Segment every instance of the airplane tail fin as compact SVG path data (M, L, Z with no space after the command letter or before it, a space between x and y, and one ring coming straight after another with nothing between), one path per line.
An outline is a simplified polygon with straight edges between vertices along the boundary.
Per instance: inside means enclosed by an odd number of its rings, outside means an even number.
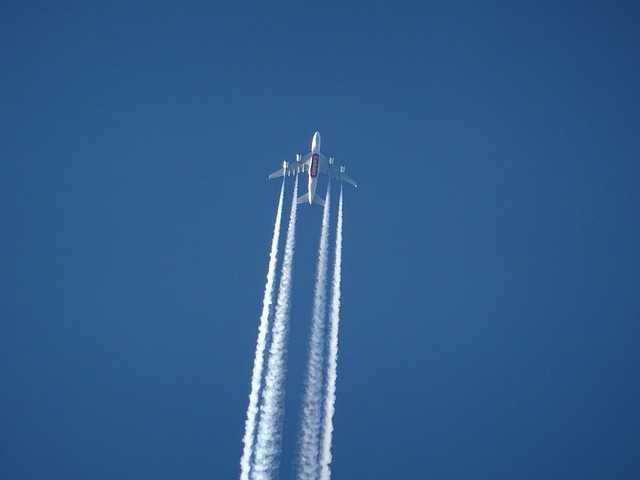
M308 203L308 192L297 199L297 204Z
M315 195L313 201L313 203L315 203L319 205L324 207L325 204L324 199L317 195Z

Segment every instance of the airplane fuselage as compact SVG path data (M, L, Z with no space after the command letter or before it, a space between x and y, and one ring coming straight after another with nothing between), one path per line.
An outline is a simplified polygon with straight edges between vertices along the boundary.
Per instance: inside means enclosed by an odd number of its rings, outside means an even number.
M308 174L308 198L309 204L312 204L314 198L317 185L317 179L319 168L319 157L321 142L320 132L315 132L312 141L312 156Z
M309 199L309 203L312 204L314 198L317 185L318 168L319 158L318 153L313 153L312 156L308 174L308 185Z

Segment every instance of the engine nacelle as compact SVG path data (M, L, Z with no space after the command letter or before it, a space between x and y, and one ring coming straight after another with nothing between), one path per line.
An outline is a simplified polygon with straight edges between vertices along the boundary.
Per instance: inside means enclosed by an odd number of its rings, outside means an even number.
M340 171L341 175L343 172L344 174L346 170L346 166L345 165L341 165L340 167Z
M334 164L335 158L333 157L329 157L329 165L333 165Z
M300 163L301 159L301 154L296 154L296 159L297 163Z

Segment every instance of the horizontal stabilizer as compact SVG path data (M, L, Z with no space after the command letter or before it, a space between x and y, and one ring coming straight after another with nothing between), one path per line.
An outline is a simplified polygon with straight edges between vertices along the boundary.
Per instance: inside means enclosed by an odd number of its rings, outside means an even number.
M297 199L297 204L308 203L309 203L309 196L308 192ZM314 195L313 199L313 203L315 203L322 206L325 204L324 199L317 195Z

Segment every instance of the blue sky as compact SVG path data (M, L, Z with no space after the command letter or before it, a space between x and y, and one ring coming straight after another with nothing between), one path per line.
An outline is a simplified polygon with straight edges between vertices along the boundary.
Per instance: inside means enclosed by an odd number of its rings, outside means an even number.
M4 2L0 8L0 206L0 386L0 477L16 479L234 478L238 476L252 364L279 185L266 179L282 162L308 150L313 131L322 132L323 150L347 165L360 187L345 189L342 310L332 478L603 478L636 479L640 472L640 219L640 60L639 7L633 2L591 2L567 7L553 2L370 2L221 2ZM302 206L299 213L281 479L290 478L322 209Z

